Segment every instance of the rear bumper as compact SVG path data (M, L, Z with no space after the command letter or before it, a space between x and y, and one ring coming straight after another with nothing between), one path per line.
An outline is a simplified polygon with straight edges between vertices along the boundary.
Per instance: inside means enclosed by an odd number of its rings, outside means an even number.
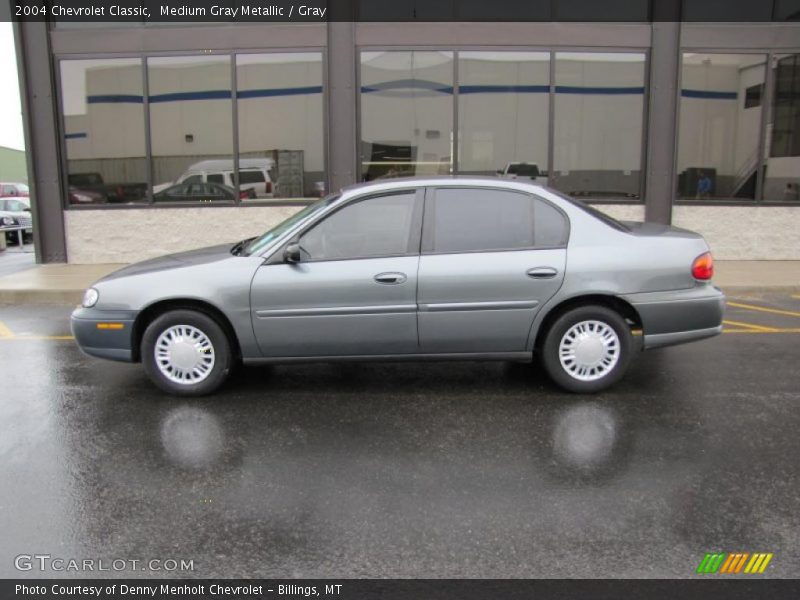
M644 343L644 349L648 349L684 343L712 337L722 332L722 322L725 306L725 296L719 289L709 284L702 284L692 289L638 294L623 296L636 309L642 320Z
M71 329L77 343L83 352L91 356L118 361L133 362L132 341L132 330L137 313L129 311L106 311L83 308L78 308L71 315Z

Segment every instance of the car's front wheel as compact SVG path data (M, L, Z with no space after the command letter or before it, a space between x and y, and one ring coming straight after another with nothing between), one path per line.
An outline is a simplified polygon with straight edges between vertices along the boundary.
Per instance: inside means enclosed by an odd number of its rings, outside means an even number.
M602 306L580 306L564 313L553 322L548 331L541 349L543 366L550 376L558 385L568 391L579 393L591 393L603 390L614 384L624 375L631 357L632 336L628 324L617 312Z
M167 393L184 396L199 396L211 393L224 383L230 373L233 360L229 341L224 331L216 321L203 313L191 310L175 310L164 313L152 321L145 330L141 344L141 356L145 371L154 384Z

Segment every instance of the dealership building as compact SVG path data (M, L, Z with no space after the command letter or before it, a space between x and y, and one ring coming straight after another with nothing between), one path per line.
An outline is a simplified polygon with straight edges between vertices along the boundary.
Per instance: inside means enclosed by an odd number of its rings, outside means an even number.
M496 176L508 166L622 219L645 219L693 229L705 235L719 259L800 259L800 22L800 2L777 0L750 3L751 21L719 22L715 11L727 3L700 0L684 3L681 22L656 20L656 2L631 0L606 6L641 6L642 18L636 22L595 22L552 19L527 22L440 21L419 8L434 3L396 2L401 18L404 5L415 5L406 22L232 23L15 23L39 261L81 263L131 262L156 255L255 236L321 195L358 182L401 175L462 174Z

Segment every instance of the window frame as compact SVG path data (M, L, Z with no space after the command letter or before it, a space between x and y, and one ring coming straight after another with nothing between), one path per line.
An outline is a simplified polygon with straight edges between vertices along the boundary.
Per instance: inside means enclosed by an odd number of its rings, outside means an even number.
M306 206L320 199L315 197L241 200L238 178L235 187L237 196L233 202L184 202L179 205L173 203L155 202L153 190L152 157L152 146L150 136L150 124L148 70L147 58L163 57L229 56L231 72L232 134L233 150L232 157L234 168L231 173L237 173L240 159L238 133L238 88L236 76L236 57L240 55L267 54L290 54L305 53L319 55L321 64L323 148L322 147L324 178L328 189L331 181L329 154L328 127L329 95L327 45L319 46L295 46L264 48L256 47L190 51L155 51L87 53L57 53L50 57L54 78L56 124L59 137L59 154L61 201L63 210L103 210L166 209L180 207L271 207ZM135 203L113 203L77 205L69 203L68 164L66 145L61 72L61 62L79 60L108 60L112 59L138 59L141 68L145 141L145 155L147 174L147 192L142 201Z
M426 190L420 256L498 253L562 249L566 249L569 243L571 232L571 222L566 212L556 204L539 195L520 190L496 186L445 185L427 186ZM539 201L548 205L559 213L564 220L565 228L564 243L556 245L548 245L513 248L504 248L452 251L434 251L435 233L435 212L436 192L442 189L452 190L457 189L480 190L491 192L511 193L527 197L533 202ZM536 212L534 203L534 212L533 217L535 226Z
M342 258L302 259L299 264L307 264L327 262L333 262L419 256L421 251L425 192L425 186L411 186L406 188L378 191L354 197L345 201L331 210L326 212L313 222L307 224L287 241L278 248L268 261L269 264L283 263L283 253L289 244L298 243L306 233L313 229L338 212L354 204L374 199L400 195L414 195L409 238L406 245L406 252L397 254L358 256Z

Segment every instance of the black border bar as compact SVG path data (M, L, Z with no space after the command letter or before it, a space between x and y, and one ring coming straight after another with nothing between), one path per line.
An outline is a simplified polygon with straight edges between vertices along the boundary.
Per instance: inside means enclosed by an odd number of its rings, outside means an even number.
M793 0L8 0L11 14L0 18L21 22L32 21L146 23L306 23L336 21L357 22L619 22L642 23L658 21L713 22L800 22L800 4Z

